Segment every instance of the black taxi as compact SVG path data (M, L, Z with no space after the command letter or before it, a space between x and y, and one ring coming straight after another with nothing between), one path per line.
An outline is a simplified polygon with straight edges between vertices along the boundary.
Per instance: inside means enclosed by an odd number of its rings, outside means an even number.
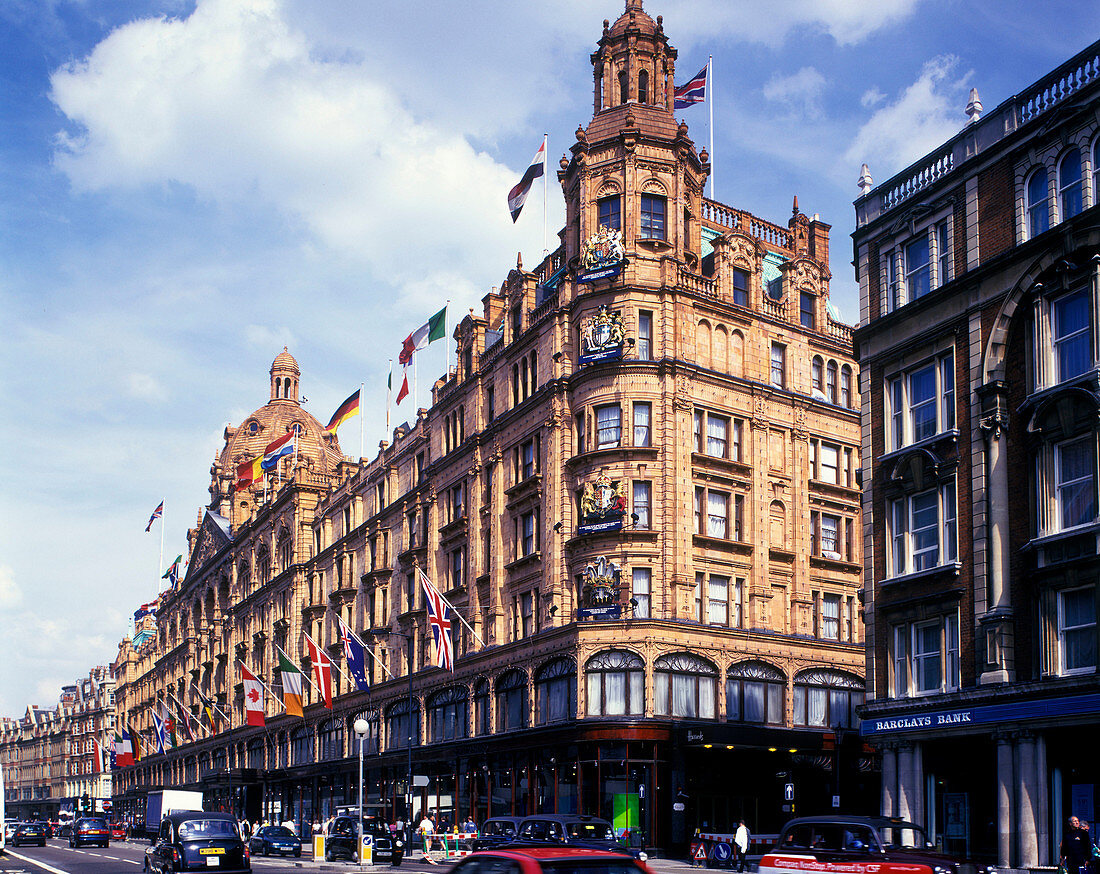
M163 819L152 846L146 854L145 866L156 874L170 874L192 870L228 872L243 874L250 872L250 854L240 834L238 824L233 816L227 813L190 811L170 814Z
M776 845L760 859L758 874L798 874L802 872L850 874L992 874L994 867L957 859L937 851L919 825L892 817L817 816L793 819L786 824Z

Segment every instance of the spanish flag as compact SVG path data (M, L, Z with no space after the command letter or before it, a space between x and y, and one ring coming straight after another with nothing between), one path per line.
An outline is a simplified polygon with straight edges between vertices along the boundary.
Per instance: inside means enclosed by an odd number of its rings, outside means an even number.
M302 694L302 674L300 670L286 655L282 650L277 647L279 662L279 668L283 689L284 706L287 714L292 716L303 717Z
M347 398L334 413L325 429L326 432L334 433L343 422L359 413L361 388Z
M263 460L263 455L253 459L242 462L237 466L237 479L235 485L235 489L239 490L247 487L253 483L262 479L263 475L261 464Z

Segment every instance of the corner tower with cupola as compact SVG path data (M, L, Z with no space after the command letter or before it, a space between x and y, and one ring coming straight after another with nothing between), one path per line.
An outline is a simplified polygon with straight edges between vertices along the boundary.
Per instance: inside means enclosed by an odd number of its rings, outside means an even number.
M709 171L705 150L700 156L688 135L687 124L676 122L673 113L676 49L669 44L660 15L655 20L643 10L641 0L627 0L625 13L612 25L606 19L597 51L593 52L594 114L587 127L578 127L570 159L563 158L559 175L567 206L565 241L567 260L579 256L584 245L602 226L621 231L628 260L627 279L662 284L662 266L672 260L694 268L699 264L700 217L704 183Z

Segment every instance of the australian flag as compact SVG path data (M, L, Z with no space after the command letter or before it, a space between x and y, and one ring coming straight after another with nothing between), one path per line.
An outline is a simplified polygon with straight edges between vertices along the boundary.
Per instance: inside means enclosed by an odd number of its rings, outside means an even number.
M341 618L339 625L347 666L356 683L358 690L362 692L370 692L366 671L366 655L364 646Z
M709 63L701 69L698 74L685 84L675 88L674 99L674 110L688 109L692 105L706 101L706 90L709 67Z

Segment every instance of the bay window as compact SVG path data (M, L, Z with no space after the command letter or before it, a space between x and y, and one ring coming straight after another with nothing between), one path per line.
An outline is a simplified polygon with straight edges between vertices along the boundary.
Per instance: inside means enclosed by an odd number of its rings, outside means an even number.
M929 362L887 379L886 388L887 421L889 422L888 451L897 450L905 446L925 440L955 428L955 408L953 352L945 352Z
M621 409L618 404L596 407L597 439L597 449L602 449L618 447L621 441Z
M632 579L631 594L633 602L633 617L641 619L650 618L652 577L652 570L647 567L633 567L632 572Z
M900 623L893 626L891 652L892 695L897 698L919 696L957 690L961 681L959 654L959 619L957 611L936 617Z
M651 403L633 403L633 445L637 447L649 447L651 443Z
M695 451L713 458L732 458L740 461L741 421L733 422L727 417L701 410L695 410L693 418L693 432ZM730 448L731 423L733 425L734 453L731 457Z
M1095 438L1090 435L1054 445L1055 469L1054 493L1060 530L1065 530L1094 522L1096 517L1096 505Z
M1059 674L1066 675L1095 672L1097 661L1096 594L1093 586L1063 590L1057 593L1057 630L1059 657Z
M695 530L697 534L724 539L729 539L729 513L730 497L729 493L711 490L698 486L695 491Z
M955 562L957 558L957 522L955 484L953 480L932 489L890 500L888 504L887 527L888 531L889 573L895 577L927 570Z
M920 228L910 237L899 240L894 245L883 249L881 264L882 285L885 290L885 310L890 311L921 298L951 280L951 219L949 214Z

